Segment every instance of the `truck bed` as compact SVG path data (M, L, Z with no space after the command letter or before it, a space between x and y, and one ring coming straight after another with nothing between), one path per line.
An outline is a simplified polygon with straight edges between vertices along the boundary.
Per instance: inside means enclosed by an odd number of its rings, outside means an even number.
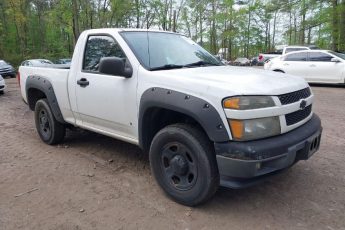
M54 87L53 89L55 93L57 100L61 110L62 114L71 112L70 104L68 98L69 98L68 93L68 89L67 89L69 70L66 66L57 65L50 67L32 67L22 66L19 68L20 78L21 91L24 101L27 102L27 98L25 86L26 86L26 81L29 76L43 77L47 79L51 82Z

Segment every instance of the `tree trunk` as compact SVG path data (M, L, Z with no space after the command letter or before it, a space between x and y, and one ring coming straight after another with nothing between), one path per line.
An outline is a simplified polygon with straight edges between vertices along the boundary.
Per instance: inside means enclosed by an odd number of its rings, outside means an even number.
M136 28L140 28L140 5L139 0L135 0L136 12Z
M333 9L332 16L332 50L336 51L337 49L338 51L338 47L339 29L339 24L338 9L338 5L337 0L332 0L332 11Z
M273 28L272 43L272 47L275 48L275 41L276 27L276 23L277 15L278 11L275 11L274 15Z
M311 33L312 27L309 27L308 30L308 37L307 44L311 44Z
M301 25L300 34L300 45L304 45L305 43L305 34L306 14L307 9L306 8L306 3L305 1L307 0L303 0L302 3L302 13L301 11L302 15Z
M291 5L290 5L289 10L289 43L287 44L291 45L292 41L292 11L291 13L292 9ZM289 4L292 4L290 2L289 2Z
M294 45L296 45L297 41L297 18L295 13L294 15Z
M339 51L345 52L345 0L343 0L341 4L340 13L340 23L339 40Z
M250 38L250 34L251 18L251 10L249 5L248 19L247 32L247 36L246 51L246 57L249 58L249 52Z
M200 45L203 46L203 21L202 12L201 3L198 4L200 4L199 9L200 10L199 13L199 25L200 41Z
M74 39L74 45L75 45L80 34L79 25L79 17L78 19L79 12L77 2L76 0L72 0L72 10L73 14L72 23Z

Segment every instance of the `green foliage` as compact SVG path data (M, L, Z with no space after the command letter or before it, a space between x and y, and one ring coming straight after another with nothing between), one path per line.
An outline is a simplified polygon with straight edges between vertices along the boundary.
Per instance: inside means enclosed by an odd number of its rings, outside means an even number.
M345 0L241 0L141 0L8 0L0 2L0 59L5 59L16 65L29 58L43 58L54 59L72 56L74 46L79 35L84 30L94 28L111 27L151 28L165 30L175 30L192 38L216 55L220 48L228 48L229 52L224 57L228 59L233 59L239 56L245 56L252 57L260 52L271 51L275 49L276 45L291 44L314 44L322 48L340 50L345 51Z

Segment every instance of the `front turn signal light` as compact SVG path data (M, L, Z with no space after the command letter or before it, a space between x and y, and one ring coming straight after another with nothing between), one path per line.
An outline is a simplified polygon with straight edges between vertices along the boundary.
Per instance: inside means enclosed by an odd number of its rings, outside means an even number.
M240 98L236 97L232 97L234 98L229 98L223 101L223 104L224 108L231 109L240 109Z
M232 134L235 139L242 139L244 130L244 122L240 120L229 120L229 122L231 129Z

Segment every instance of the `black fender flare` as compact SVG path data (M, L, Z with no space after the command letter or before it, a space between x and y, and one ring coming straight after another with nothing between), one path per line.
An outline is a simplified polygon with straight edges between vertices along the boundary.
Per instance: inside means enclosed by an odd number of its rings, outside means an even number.
M51 108L53 113L56 120L62 123L66 123L63 118L53 87L50 81L44 77L35 75L32 75L27 78L25 87L27 98L28 103L31 110L34 110L35 105L32 103L30 103L30 98L28 97L30 88L31 89L35 89L40 91L44 93L49 103L50 108Z
M230 138L221 118L217 110L208 102L200 98L176 91L167 89L154 87L146 90L142 95L140 100L139 115L139 123L138 127L139 135L139 146L145 149L145 137L145 124L145 113L151 108L161 108L170 110L184 114L191 117L199 123L206 133L211 141L216 142L222 142L229 141Z

